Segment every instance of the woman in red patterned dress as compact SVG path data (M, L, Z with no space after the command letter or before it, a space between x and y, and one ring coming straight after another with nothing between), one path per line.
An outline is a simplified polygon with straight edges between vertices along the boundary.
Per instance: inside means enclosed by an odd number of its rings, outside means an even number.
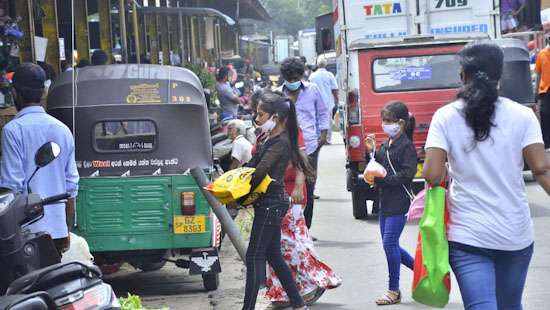
M312 304L319 299L326 289L331 289L340 286L342 281L330 268L320 260L315 250L311 236L306 225L303 211L306 204L306 189L304 173L289 163L285 175L285 188L292 201L291 205L281 224L281 251L295 278L298 289L308 305ZM273 308L283 308L290 305L289 300L282 286L271 267L267 264L266 298L272 302ZM301 148L305 147L303 137L300 131L298 139Z

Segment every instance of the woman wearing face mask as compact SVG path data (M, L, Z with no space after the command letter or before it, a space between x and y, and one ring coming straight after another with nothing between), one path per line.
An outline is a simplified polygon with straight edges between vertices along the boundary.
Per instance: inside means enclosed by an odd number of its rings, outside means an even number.
M243 309L254 309L260 285L265 282L266 260L274 270L290 300L293 309L306 309L304 301L301 297L292 274L281 253L281 222L289 207L290 202L283 183L285 171L289 162L293 162L298 169L305 172L309 170L306 159L301 153L298 146L298 129L294 105L282 96L267 91L261 96L257 111L256 122L268 136L265 142L258 147L254 156L247 166L256 168L251 181L252 188L256 188L266 175L270 176L273 180L265 194L254 205L255 215L246 257L247 272L246 287Z
M409 208L412 193L411 186L417 168L417 157L415 148L412 142L412 136L415 125L415 119L409 113L407 106L401 102L391 102L384 107L381 113L383 130L390 138L382 144L379 151L375 155L376 161L383 165L387 172L386 177L366 180L370 184L376 186L379 192L380 224L381 235L388 265L389 277L389 289L383 296L376 301L376 305L388 305L401 303L401 294L399 288L400 268L402 264L412 270L414 266L414 259L399 244L399 239L406 223L406 214ZM375 148L376 143L374 135L369 135L365 142L368 157Z

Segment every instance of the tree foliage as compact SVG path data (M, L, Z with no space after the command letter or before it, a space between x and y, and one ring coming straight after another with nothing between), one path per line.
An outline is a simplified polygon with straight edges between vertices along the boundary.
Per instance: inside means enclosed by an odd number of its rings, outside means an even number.
M271 21L264 27L262 27L261 31L267 33L271 31L275 34L284 34L296 36L299 30L315 27L315 18L320 15L328 13L332 10L332 0L260 0L272 17Z

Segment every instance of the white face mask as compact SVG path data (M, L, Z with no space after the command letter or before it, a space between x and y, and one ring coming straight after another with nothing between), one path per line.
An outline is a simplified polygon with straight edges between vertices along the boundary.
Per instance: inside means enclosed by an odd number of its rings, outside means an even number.
M391 124L382 124L383 130L388 136L392 138L396 136L400 133L401 127L399 123L393 123Z
M262 132L267 133L271 132L276 126L276 124L272 117L268 120L262 125L260 127L262 131Z

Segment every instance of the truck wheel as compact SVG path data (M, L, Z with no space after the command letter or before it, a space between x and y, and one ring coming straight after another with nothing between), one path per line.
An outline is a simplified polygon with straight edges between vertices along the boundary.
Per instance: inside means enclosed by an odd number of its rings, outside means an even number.
M218 289L219 283L219 273L215 273L217 274L204 274L202 275L204 288L208 291L213 291Z
M367 217L366 196L359 188L356 187L351 191L352 195L353 215L355 219L366 219Z

